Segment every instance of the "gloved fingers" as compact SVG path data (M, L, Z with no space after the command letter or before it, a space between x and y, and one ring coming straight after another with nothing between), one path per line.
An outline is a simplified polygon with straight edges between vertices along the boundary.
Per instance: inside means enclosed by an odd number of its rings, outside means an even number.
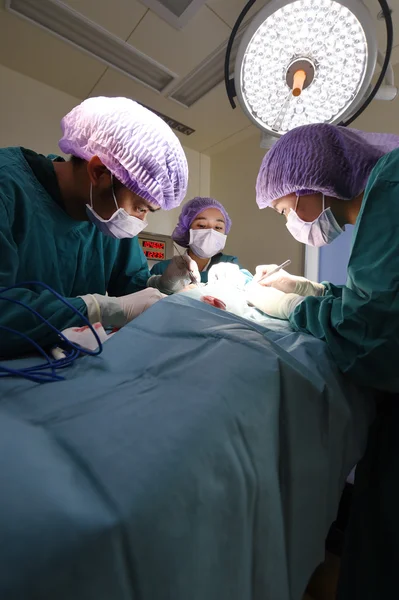
M178 268L183 272L187 271L189 267L189 263L191 259L186 255L178 255L180 256L175 256L174 259Z
M122 309L126 319L126 323L130 322L158 301L165 297L157 288L149 287L145 289L135 293L117 298L118 301Z
M285 293L272 287L265 287L255 283L247 285L247 302L251 304L269 316L281 319L288 320L290 316L295 309L304 299L303 297L294 293Z
M191 283L190 271L197 283L201 280L198 268L197 263L187 255L177 255L172 258L163 275L163 283L166 290L174 292L178 291L188 283Z
M156 288L146 288L144 289L139 291L125 296L120 297L123 298L147 298L158 297L160 298L166 296Z
M273 272L274 265L273 267L267 270L272 274L268 275L267 272L258 279L255 279L259 284L264 286L268 286L272 283L282 280L291 281L296 281L296 277L292 275L286 271L282 269L274 273ZM261 281L259 280L265 278Z
M279 290L278 282L282 281L282 280L286 279L285 275L286 275L284 271L279 271L269 276L265 275L266 279L262 281L258 281L259 285L267 287L275 287ZM277 284L278 285L273 285L273 284Z
M265 287L253 282L246 287L247 297L247 302L248 302L263 312L272 316L274 316L274 308L285 295L283 292L272 287Z
M187 272L187 263L185 259L185 256L175 255L167 266L165 273L167 277L172 277Z
M273 269L277 268L277 264L270 264L268 265L258 265L256 268L254 277L254 281L259 281L262 277L266 276L268 272L272 271Z
M281 270L258 282L260 286L268 287L272 287L287 294L294 293L302 296L323 295L325 289L323 285L310 281L303 277L299 276L295 276L283 270Z
M154 295L153 296L153 297L157 297L158 299L162 299L168 296L165 296L167 295L158 290L156 290L156 294ZM142 290L145 291L147 290Z
M160 300L166 297L168 297L167 296L159 291L160 290L154 289L155 293L151 294L148 295L147 301L144 307L144 311L145 310ZM144 290L142 291L146 291L148 290Z
M265 281L259 282L261 286L268 287L272 287L285 293L295 293L297 282L297 278L282 270L267 278Z
M186 259L187 267L190 272L190 273L194 278L197 283L200 283L201 279L197 263L187 255L186 254Z

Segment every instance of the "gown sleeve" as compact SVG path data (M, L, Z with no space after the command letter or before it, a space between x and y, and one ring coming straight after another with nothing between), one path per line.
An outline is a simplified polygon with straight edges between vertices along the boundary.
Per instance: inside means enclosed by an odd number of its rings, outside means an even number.
M326 289L324 296L330 296L330 295L337 298L341 298L343 289L346 286L339 285L335 285L328 282L322 282Z
M8 358L15 357L28 352L34 351L34 347L26 340L19 335L11 333L5 328L9 328L25 334L43 347L56 343L59 339L57 334L37 316L27 308L15 303L21 302L37 312L59 330L83 324L81 317L72 311L50 292L38 286L31 287L20 287L6 292L0 296L0 357ZM11 220L2 197L0 195L0 290L19 283L17 279L19 261L18 248L13 237ZM87 315L86 305L80 298L66 298L82 314ZM4 300L5 297L15 302Z
M113 268L108 288L109 295L119 297L140 291L146 288L147 281L150 276L147 260L141 248L137 237L130 239L125 239L121 240L117 258Z
M296 330L309 333L320 339L325 340L339 368L350 376L359 384L394 393L399 393L399 370L397 363L399 356L399 151L394 151L381 159L370 176L354 232L354 239L348 269L348 278L345 286L328 286L324 297L308 297L296 308L289 321Z

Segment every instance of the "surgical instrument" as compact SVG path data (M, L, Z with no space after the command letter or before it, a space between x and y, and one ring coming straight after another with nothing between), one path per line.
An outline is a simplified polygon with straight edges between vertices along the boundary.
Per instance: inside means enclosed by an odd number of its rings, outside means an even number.
M273 275L282 269L287 266L292 262L290 261L292 260L288 259L280 265L273 269L268 273L264 275L261 279L256 282L259 283L263 281L269 277Z
M189 277L190 275L191 284L195 284L198 288L198 284L199 285L195 276L192 270L188 269ZM173 244L175 249L184 262L187 263L187 262L185 259L183 254L179 251L178 247L174 244Z

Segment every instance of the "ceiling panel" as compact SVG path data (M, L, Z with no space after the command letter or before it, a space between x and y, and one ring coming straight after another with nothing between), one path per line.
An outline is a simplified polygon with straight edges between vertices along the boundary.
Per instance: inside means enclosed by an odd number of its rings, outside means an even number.
M159 62L182 77L188 73L221 44L230 35L230 29L210 10L204 5L184 29L179 31L169 25L149 10L133 34L128 40L133 46Z
M124 40L128 38L143 17L147 11L146 7L136 0L114 0L110 1L106 0L61 0L66 4L92 21L96 23Z
M223 83L217 87L190 109L186 109L172 101L165 98L115 72L109 70L93 90L92 96L100 95L115 96L120 95L132 98L195 129L195 133L189 136L178 135L184 145L199 151L203 151L229 136L245 128L250 124L247 118L239 108L232 110L228 102Z
M105 70L104 65L40 28L0 8L0 63L10 68L67 93L80 98L87 96Z
M213 10L229 27L233 27L239 15L246 4L246 0L207 0L207 6ZM247 15L245 19L246 20L254 15L260 8L266 4L270 0L257 0Z
M246 127L215 144L205 149L204 151L207 155L212 156L224 151L229 148L243 141L253 137L256 137L260 147L261 138L261 134L260 130L253 125L246 126Z

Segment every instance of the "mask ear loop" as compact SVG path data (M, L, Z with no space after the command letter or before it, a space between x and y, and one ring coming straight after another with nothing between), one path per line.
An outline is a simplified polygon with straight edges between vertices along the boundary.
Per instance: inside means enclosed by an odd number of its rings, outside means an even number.
M117 211L119 208L118 204L117 202L115 193L114 188L113 174L111 172L111 186L112 194L116 207ZM92 210L93 208L93 185L94 184L90 183L90 203Z
M111 186L113 198L116 206L116 209L119 210L119 207L117 202L115 193L114 188L114 182L113 175L111 172Z
M297 207L299 202L300 196L297 196L297 198L294 211L296 213L297 211Z
M323 192L322 194L322 212L324 212L325 208L325 196Z

